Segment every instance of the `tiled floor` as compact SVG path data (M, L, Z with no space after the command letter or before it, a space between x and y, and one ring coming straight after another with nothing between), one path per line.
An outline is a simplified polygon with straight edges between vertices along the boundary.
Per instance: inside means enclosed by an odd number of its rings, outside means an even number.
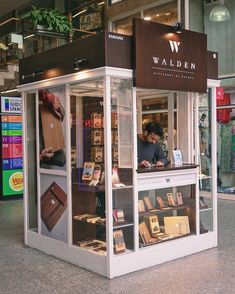
M218 208L219 234L219 244L218 248L209 250L187 257L111 280L104 278L33 249L24 247L23 242L23 214L22 201L18 201L0 202L0 294L18 294L28 293L32 294L43 293L66 293L70 294L77 293L89 293L93 294L100 293L125 294L123 293L134 294L138 293L159 294L204 293L211 294L218 293L229 294L235 293L235 201L229 201L219 200Z

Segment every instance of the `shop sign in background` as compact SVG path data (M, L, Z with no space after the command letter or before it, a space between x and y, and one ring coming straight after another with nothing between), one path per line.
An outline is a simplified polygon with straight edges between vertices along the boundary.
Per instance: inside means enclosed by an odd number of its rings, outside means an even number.
M11 195L15 195L22 194L23 192L23 174L22 170L4 170L2 174L3 191L3 195L6 196Z
M21 98L17 97L1 97L1 112L4 113L14 113L21 114L22 110L22 105Z

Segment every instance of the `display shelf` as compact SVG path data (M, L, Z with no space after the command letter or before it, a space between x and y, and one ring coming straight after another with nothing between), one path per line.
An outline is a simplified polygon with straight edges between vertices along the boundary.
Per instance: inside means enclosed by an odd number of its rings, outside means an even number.
M124 221L126 222L117 222L113 223L113 229L117 229L126 227L130 227L134 225L133 223L128 222Z
M112 189L112 190L116 190L129 189L134 187L131 185L124 185L126 186L117 187L113 186Z
M191 235L195 235L193 234L186 234L184 235L177 236L166 238L168 239L162 240L158 240L155 242L147 244L144 244L140 242L140 248L144 248L155 245L171 240L179 239L190 236Z
M117 254L114 254L115 259L117 257L118 257L129 254L133 253L133 250L127 249L125 249L125 252Z
M156 209L156 212L155 210L153 211L139 212L139 216L144 216L149 214L152 215L160 213L173 212L171 211L180 210L187 209L190 207L187 205L183 205L181 206L169 207L165 209Z
M212 211L214 209L210 208L206 207L207 208L200 208L200 212Z

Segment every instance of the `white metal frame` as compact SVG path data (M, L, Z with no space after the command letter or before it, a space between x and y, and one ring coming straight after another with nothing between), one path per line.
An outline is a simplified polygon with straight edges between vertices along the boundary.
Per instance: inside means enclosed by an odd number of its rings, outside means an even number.
M164 171L150 175L136 174L137 164L136 113L133 111L133 154L134 170L133 174L134 198L134 250L125 254L113 255L113 238L112 209L111 156L111 116L110 93L110 77L125 79L132 78L132 70L128 70L108 67L101 68L79 73L64 76L44 81L19 86L19 90L23 93L23 108L25 114L26 106L26 92L35 91L42 88L64 85L67 97L65 98L69 98L69 85L102 77L104 82L104 114L106 118L105 128L104 130L106 134L104 142L105 148L105 161L106 179L105 183L106 195L106 208L107 218L106 222L107 244L108 249L106 257L88 251L73 245L72 244L72 232L71 217L72 213L71 192L70 151L70 135L69 130L70 126L69 115L67 115L66 122L66 141L67 171L54 173L63 176L67 176L68 202L68 213L70 220L68 220L68 243L66 243L41 235L41 230L37 233L29 230L28 222L27 160L24 156L24 181L25 189L24 196L25 204L24 208L25 216L25 243L30 246L38 249L55 256L110 278L168 261L210 248L217 246L217 205L215 196L216 194L216 149L212 149L212 160L215 166L212 170L213 184L212 191L214 196L213 207L213 220L214 222L213 231L206 234L199 234L199 203L196 208L197 220L197 234L144 248L139 248L138 227L138 190L156 188L157 178L165 188L167 186L164 180L167 177L172 179L169 184L172 188L175 185L182 185L186 183L191 184L195 184L198 188L198 168L170 172ZM213 106L212 118L215 122L216 113L215 108L215 88L220 82L208 81L208 86L212 88L212 98ZM24 138L24 154L27 154L27 147L26 143L27 135L26 120L24 115L23 128L25 133ZM136 89L133 87L133 110L136 108ZM213 143L216 145L216 126L213 126L212 133L214 139ZM66 110L68 114L70 110L70 101L67 99L66 104ZM196 198L197 203L199 195L197 189ZM43 169L39 169L37 173L43 173ZM37 223L40 229L41 220Z

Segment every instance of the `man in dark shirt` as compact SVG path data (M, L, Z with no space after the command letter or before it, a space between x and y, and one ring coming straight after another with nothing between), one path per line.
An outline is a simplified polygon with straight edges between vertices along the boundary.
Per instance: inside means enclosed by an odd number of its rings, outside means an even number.
M163 130L161 126L160 126L158 122L149 122L145 127L144 133L138 135L137 139L138 161L138 166L147 167L151 166L153 164L156 166L160 167L166 165L168 163L167 159L164 154L158 141L163 134Z

